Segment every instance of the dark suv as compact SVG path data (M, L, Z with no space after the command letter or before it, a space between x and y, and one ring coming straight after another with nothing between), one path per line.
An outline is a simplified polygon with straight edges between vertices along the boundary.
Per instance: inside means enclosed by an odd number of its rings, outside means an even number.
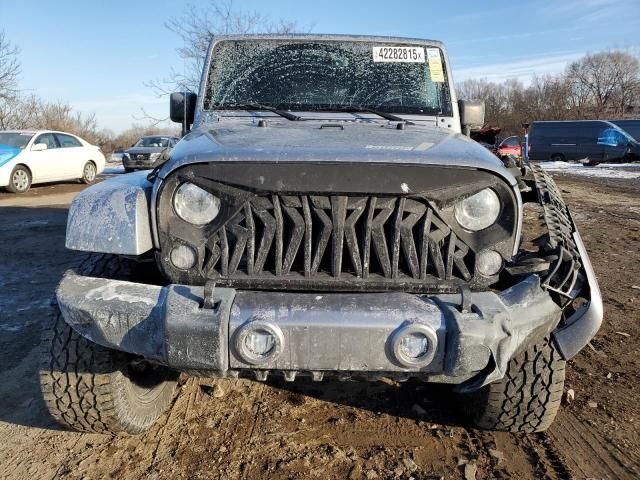
M170 136L156 135L151 136L145 136L141 138L130 148L123 153L122 161L126 172L130 172L138 169L142 170L154 168L167 160L172 149L178 142L179 138Z

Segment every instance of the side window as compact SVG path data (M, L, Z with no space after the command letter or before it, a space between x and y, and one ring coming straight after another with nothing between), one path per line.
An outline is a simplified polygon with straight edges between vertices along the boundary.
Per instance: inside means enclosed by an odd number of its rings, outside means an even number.
M518 137L511 137L505 140L505 146L507 146L514 147L519 146L519 141Z
M619 146L619 142L620 138L619 132L615 129L611 128L605 128L598 136L597 141L598 145L603 145L613 147Z
M58 148L58 145L56 140L53 134L49 133L48 133L40 135L35 141L34 144L43 143L47 145L47 149L53 149Z
M69 135L61 134L55 134L57 138L60 145L60 148L81 147L82 147L82 144L75 138Z

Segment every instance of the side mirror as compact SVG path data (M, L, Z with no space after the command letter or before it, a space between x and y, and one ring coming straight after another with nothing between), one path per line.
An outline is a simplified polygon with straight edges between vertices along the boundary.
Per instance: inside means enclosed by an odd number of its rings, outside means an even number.
M43 151L48 149L48 148L47 144L43 143L37 143L32 146L31 151Z
M458 102L461 125L464 135L470 136L471 129L479 129L484 126L485 106L483 101L473 100L459 100Z
M190 127L194 120L195 110L197 98L197 94L190 92L178 92L170 94L170 119L174 122L182 124L183 135L189 131Z

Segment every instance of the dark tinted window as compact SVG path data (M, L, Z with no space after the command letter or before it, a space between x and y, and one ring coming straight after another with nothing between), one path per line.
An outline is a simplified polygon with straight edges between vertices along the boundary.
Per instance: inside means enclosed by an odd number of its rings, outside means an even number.
M35 140L34 145L36 144L43 143L47 145L47 149L51 149L58 148L58 145L54 136L55 135L51 133L47 133L41 135Z
M57 138L60 145L60 148L81 147L82 147L82 144L75 138L69 135L63 134L55 134Z
M613 121L613 123L626 132L637 141L640 141L640 120L623 120L621 121Z
M606 128L601 131L598 137L597 142L599 145L603 145L613 147L624 146L628 144L630 139L621 131L616 128Z

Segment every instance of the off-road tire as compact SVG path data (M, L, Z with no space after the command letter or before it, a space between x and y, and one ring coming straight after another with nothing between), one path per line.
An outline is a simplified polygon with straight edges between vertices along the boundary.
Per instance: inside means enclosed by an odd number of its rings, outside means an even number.
M166 367L153 365L142 361L126 353L109 349L91 342L80 335L67 324L56 305L56 317L53 325L45 330L42 335L40 380L44 401L51 415L63 425L78 431L102 433L139 433L149 428L171 403L174 397L177 374ZM132 261L109 255L89 255L78 270L86 275L103 276L114 278L131 277L132 271L137 269Z
M507 373L502 380L489 384L476 393L465 396L464 400L475 424L480 428L513 432L540 432L546 430L552 423L559 409L563 392L566 364L553 344L552 340L547 339L541 343L530 347L509 361Z
M25 166L21 165L17 165L12 171L9 178L9 185L5 186L7 190L12 193L26 193L30 189L32 181L32 176L30 171ZM17 172L21 172L26 180L26 187L22 188L15 184L14 178Z

